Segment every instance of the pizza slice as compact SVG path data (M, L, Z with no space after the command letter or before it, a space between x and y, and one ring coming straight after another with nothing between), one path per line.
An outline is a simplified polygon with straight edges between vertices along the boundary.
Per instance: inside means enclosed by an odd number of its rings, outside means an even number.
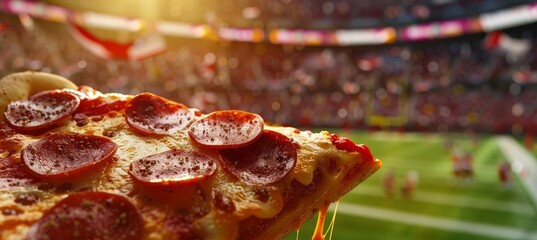
M44 91L31 95L25 87L15 88L23 98L15 99L0 91L0 99L7 103L1 106L5 120L0 126L0 237L4 239L280 239L299 227L317 211L323 211L379 168L382 163L373 157L366 145L357 145L350 140L327 132L314 133L289 127L271 126L260 116L252 113L234 110L217 111L208 114L150 93L142 93L135 96L119 94L103 94L83 85L75 90L68 88ZM0 81L15 81L19 79L8 76ZM34 73L23 73L24 78Z

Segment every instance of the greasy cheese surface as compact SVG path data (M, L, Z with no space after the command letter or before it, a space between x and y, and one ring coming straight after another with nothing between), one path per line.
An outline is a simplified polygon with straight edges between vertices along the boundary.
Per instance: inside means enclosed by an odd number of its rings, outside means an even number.
M40 183L25 187L19 187L0 190L0 209L14 209L20 214L12 215L0 214L0 232L2 239L20 239L24 237L30 225L41 217L45 211L70 193L83 190L104 191L128 196L139 209L145 223L145 239L160 239L169 237L169 232L162 223L166 221L166 216L179 210L194 214L203 215L194 221L194 225L204 239L232 239L237 237L240 221L251 216L262 218L272 218L280 212L284 205L283 191L288 189L293 178L304 185L311 183L314 171L319 168L328 184L322 186L338 188L341 181L350 169L360 164L363 160L359 154L337 150L333 145L327 132L316 133L300 132L293 128L265 126L265 129L276 131L285 135L298 145L298 159L296 165L289 175L275 184L266 186L257 186L245 183L229 175L221 166L216 173L206 181L193 185L162 188L142 185L133 181L128 172L131 162L149 155L160 153L172 149L193 150L203 152L217 160L218 152L214 150L202 149L192 143L186 129L169 136L143 136L136 133L126 124L123 113L118 113L91 118L87 125L80 127L72 120L48 132L83 133L108 137L118 144L118 149L112 162L103 168L99 168L89 175L62 182ZM31 193L39 198L38 202L26 206L16 203L15 198ZM43 138L39 136L17 135L20 141L19 152L24 146ZM215 199L223 197L232 201L233 209L215 204ZM328 172L328 165L335 163L337 172ZM7 155L0 148L0 155ZM259 197L259 192L263 193L265 197ZM324 201L336 201L331 198ZM346 189L350 186L340 186Z

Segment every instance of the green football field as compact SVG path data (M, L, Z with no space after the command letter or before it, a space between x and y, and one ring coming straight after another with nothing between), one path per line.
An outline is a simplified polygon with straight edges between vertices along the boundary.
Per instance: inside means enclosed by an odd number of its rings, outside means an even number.
M358 143L364 143L368 145L375 157L384 161L381 169L340 200L332 239L382 239L435 239L537 239L537 209L518 178L511 189L501 188L497 172L498 164L506 158L498 146L497 136L479 136L477 141L463 134L446 135L407 133L375 133L343 132L339 131L340 135L349 137ZM472 183L461 183L455 180L451 173L452 166L449 153L445 147L446 139L450 139L453 144L473 153L475 177ZM417 171L419 180L412 198L405 198L398 190L393 198L386 197L382 186L383 178L389 170L396 173L396 191L400 188L408 171ZM299 239L310 239L315 227L316 216L300 228ZM327 215L325 230L329 224L333 211ZM287 239L296 239L296 233L292 233Z

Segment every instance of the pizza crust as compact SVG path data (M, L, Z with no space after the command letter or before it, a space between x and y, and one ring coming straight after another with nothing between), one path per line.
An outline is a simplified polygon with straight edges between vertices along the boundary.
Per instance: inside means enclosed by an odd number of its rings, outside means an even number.
M53 74L40 72L26 71L27 72L14 73L6 76L0 80L0 114L0 123L4 121L4 113L9 103L25 99L34 94L42 91L67 88L70 89L77 89L77 87L74 83L63 77Z

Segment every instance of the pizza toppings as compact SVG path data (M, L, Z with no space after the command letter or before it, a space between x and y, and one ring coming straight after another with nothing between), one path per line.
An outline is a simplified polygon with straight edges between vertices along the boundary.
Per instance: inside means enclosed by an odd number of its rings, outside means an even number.
M91 116L104 114L108 113L112 111L119 111L125 108L127 104L127 99L111 99L104 97L105 98L87 99L82 99L80 105L76 112L76 115L80 115Z
M103 94L100 92L91 87L84 85L82 85L77 88L78 92L82 93L84 97L83 98L91 99L95 99L101 97Z
M0 125L0 158L10 156L14 154L22 148L24 144L22 139L7 123L3 123L1 124Z
M253 143L245 147L233 149L225 149L220 151L220 158L222 162L222 166L231 174L249 183L256 184L272 184L284 178L295 166L297 159L297 150L295 144L286 136L274 131L264 130L260 138Z
M232 199L221 193L216 193L215 198L215 205L218 210L229 213L233 213L236 209L235 205Z
M2 207L0 212L5 216L13 216L18 215L24 212L22 209L15 207Z
M0 142L1 142L17 134L9 125L5 123L1 123L0 126Z
M35 175L49 179L64 179L81 174L95 168L97 166L110 160L117 150L117 146L114 142L107 138L93 135L56 133L29 145L24 148L21 153L21 157L24 163Z
M142 235L143 223L140 214L134 205L126 198L119 195L103 192L82 192L72 194L57 203L43 215L44 216L31 226L27 234L26 238L30 240L37 239L113 239L117 240L126 239L141 239Z
M270 195L268 190L264 188L257 188L253 190L257 200L264 203L268 202Z
M39 201L39 196L35 195L37 194L27 193L23 193L19 195L18 195L14 201L16 203L25 206L33 205L34 204L38 201Z
M67 92L72 94L78 98L80 99L78 100L82 100L88 97L87 96L84 92L79 91L80 89L79 90L67 89L62 89L61 91Z
M194 142L208 148L217 149L240 148L252 143L260 137L263 131L264 123L263 119L258 115L247 112L232 110L226 111L217 111L193 123L189 130L189 136Z
M88 117L95 116L90 120L96 121L101 120L103 114L110 113L114 111L119 111L125 108L127 104L128 100L126 99L117 99L111 100L105 97L106 98L86 99L81 100L79 108L76 111L73 117L73 119L79 127L86 125L89 123Z
M164 185L173 184L186 184L198 182L207 178L213 175L217 168L216 162L210 157L203 153L195 151L185 151L178 149L175 149L165 152L149 156L135 161L131 163L129 173L137 180L143 183Z
M183 105L149 93L141 93L129 101L125 110L126 112L126 121L133 129L142 134L149 135L162 135L171 134L184 129L193 121L195 117L193 112Z
M75 119L81 119L85 117L105 114L114 111L119 111L125 108L129 99L126 96L118 94L102 94L101 92L97 91L90 87L86 86L80 86L78 91L74 90L69 90L80 98L80 105L75 113Z
M175 214L173 215L169 215L166 219L164 225L165 229L169 231L173 235L174 239L185 239L194 240L203 239L196 231L193 221L196 219L192 216L187 214Z
M69 117L77 108L80 102L79 98L73 94L67 91L47 91L34 95L28 99L14 102L9 104L5 113L6 120L16 129L21 130L35 130L42 129L60 122Z
M0 189L12 187L25 186L37 182L37 179L32 175L30 171L28 171L22 162L18 157L12 156L10 157L0 158Z
M341 150L349 152L356 152L360 153L365 160L373 160L373 157L369 149L366 145L362 144L357 145L351 140L345 137L339 137L339 136L335 134L331 134L330 139L333 145L339 150Z

